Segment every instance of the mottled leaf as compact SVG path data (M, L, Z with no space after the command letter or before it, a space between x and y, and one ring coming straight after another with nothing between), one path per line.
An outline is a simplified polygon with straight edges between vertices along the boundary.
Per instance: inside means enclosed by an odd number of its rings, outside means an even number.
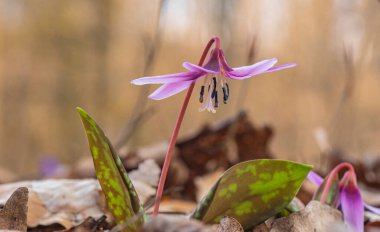
M136 215L143 215L140 219L128 226L124 231L138 231L139 226L144 222L145 216L136 191L122 164L120 159L102 130L92 118L82 109L78 107L77 109L81 117L86 133L93 159L97 177L106 198L108 207L113 215L114 219L117 224L123 224Z
M333 179L332 180L330 188L327 191L327 193L326 198L324 203L329 205L335 208L336 206L337 208L339 197L339 180L337 175L334 175ZM324 180L323 182L318 188L313 197L313 200L321 201L322 195L326 187L326 183L329 176L327 176Z
M311 166L284 160L270 160L265 159L261 160L255 160L243 162L232 167L225 172L200 203L191 217L202 221L206 223L218 223L225 216L229 216L236 219L240 222L244 229L248 229L281 211L284 207L288 205L295 196L311 168Z

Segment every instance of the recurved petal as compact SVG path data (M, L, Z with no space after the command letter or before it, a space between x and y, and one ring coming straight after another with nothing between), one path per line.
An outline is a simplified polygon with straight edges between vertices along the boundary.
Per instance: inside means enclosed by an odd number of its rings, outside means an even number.
M191 71L198 72L204 72L209 73L216 74L220 71L216 71L208 69L205 68L191 63L189 62L184 62L183 65L183 67ZM216 68L218 68L217 66Z
M271 72L280 70L293 67L297 66L297 64L293 63L289 63L291 64L286 64L273 67L267 70L266 72Z
M276 58L271 58L273 59L264 60L249 66L245 66L237 68L233 68L233 70L226 73L230 78L238 80L245 79L258 74L264 73L274 66L274 64L278 62Z
M364 207L368 210L376 214L380 215L380 208L375 207L368 204L364 203Z
M359 232L363 232L364 230L364 207L361 195L358 188L352 185L347 185L342 189L341 194L341 205L344 217L345 222L355 230L353 231Z
M233 70L228 64L225 58L225 56L223 50L220 50L219 55L219 59L224 70L227 70L225 71L229 72Z
M195 81L193 80L189 81L183 81L179 82L171 83L164 84L155 91L148 97L155 100L161 100L167 98L180 92L190 87L190 85Z
M144 77L132 80L131 83L136 85L155 84L162 84L178 82L185 81L193 80L199 76L199 72L181 72L183 73L179 73L164 75L148 77Z
M320 186L323 182L323 178L313 171L310 171L307 177L312 183L318 186Z

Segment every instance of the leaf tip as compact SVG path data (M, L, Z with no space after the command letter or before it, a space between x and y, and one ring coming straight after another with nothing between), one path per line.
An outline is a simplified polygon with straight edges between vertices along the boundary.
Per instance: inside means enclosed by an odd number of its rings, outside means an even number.
M76 109L82 118L85 118L89 116L86 111L82 108L80 107L76 107Z

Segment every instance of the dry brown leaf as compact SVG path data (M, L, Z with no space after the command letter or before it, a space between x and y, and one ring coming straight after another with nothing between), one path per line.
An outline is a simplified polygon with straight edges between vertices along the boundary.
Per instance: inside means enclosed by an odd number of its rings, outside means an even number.
M182 159L189 171L189 178L180 194L182 198L189 200L196 200L197 193L194 181L195 178L201 176L219 169L225 170L230 167L235 163L253 159L266 158L271 158L268 145L273 133L272 129L268 126L259 127L255 127L248 117L246 113L240 112L234 117L211 126L207 125L196 133L180 141L176 145L178 152L178 158ZM168 180L166 187L178 186L174 181L170 182L170 174ZM173 177L175 174L170 173Z
M262 223L260 224L254 228L252 232L269 232L269 229L266 223Z
M96 220L94 218L90 217L88 217L85 221L78 225L67 230L62 231L64 232L100 232L104 230L105 229L109 229L109 224L105 221L106 217L104 216Z
M165 200L161 202L160 207L160 212L171 213L182 213L187 214L191 212L195 209L196 205L197 204L191 201L180 200L168 199L170 200ZM151 209L147 212L151 212L152 209Z
M56 223L62 224L65 228L69 228L82 222L86 218L90 216L96 217L100 217L104 214L101 210L98 203L99 199L98 194L100 187L97 181L98 180L89 179L85 180L53 180L31 181L19 182L10 184L0 185L0 203L4 203L6 200L14 190L20 187L27 187L29 191L28 212L28 216L27 223L28 227L35 227L39 225L50 225Z
M203 198L210 190L212 187L220 177L223 174L224 170L220 169L208 174L194 178L194 182L197 190L196 194L197 198L197 202L200 202Z
M163 141L165 142L160 142L152 144L147 146L141 147L135 150L122 152L121 158L123 163L127 170L128 171L137 168L139 164L143 161L148 159L152 159L156 161L158 164L162 164L164 162L165 156L168 146L169 145L167 141ZM176 149L174 152L174 156L176 156Z
M207 226L203 224L199 221L190 219L188 217L181 215L159 215L155 217L149 217L147 221L144 225L141 231L144 232L163 232L161 231L170 232L179 232L177 231L186 232L215 232L217 231L215 226Z
M140 163L137 170L134 170L129 173L129 177L134 181L139 181L145 183L150 186L155 187L158 185L159 176L161 172L160 168L153 159L147 159Z
M240 223L234 218L232 217L227 216L223 218L222 218L219 225L218 224L217 231L220 232L244 232L244 230Z
M0 211L0 230L10 230L27 231L27 215L28 207L27 209L28 197L28 188L22 187L15 190L10 197L6 202L4 206Z
M50 179L52 180L30 181L26 181L0 185L0 204L5 203L14 190L20 187L25 187L29 188L28 215L27 223L28 227L35 227L41 225L50 225L57 223L68 229L83 222L86 218L90 217L98 218L107 213L102 206L99 196L100 186L96 179L71 180L61 179ZM139 196L142 203L144 203L155 194L155 187L151 186L158 181L160 169L151 159L142 163L132 176L132 181Z
M285 231L290 232L312 232L316 231L331 232L341 231L335 229L338 227L344 226L344 224L341 212L336 209L329 206L321 203L317 201L311 201L304 209L298 212L290 214L288 217L285 217L274 220L271 227L270 232L281 232ZM345 232L348 232L348 227Z
M143 161L143 162L139 164L137 169L130 172L129 171L129 176L132 181L137 192L141 203L144 204L146 203L148 199L155 195L156 191L156 187L158 184L159 176L161 172L161 169L153 159L148 159Z

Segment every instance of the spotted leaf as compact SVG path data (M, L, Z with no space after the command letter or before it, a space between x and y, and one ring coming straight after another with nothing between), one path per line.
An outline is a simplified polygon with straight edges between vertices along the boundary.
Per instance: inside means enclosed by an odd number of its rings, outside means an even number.
M248 229L274 215L279 212L290 203L298 191L311 168L311 166L284 160L255 160L243 162L236 165L227 170L219 179L200 203L195 211L192 215L193 218L200 220L206 223L219 223L220 219L226 216L232 217L236 219L240 222L244 229Z
M136 191L122 164L120 159L114 150L110 142L102 130L92 118L82 109L78 107L77 109L81 117L86 133L93 159L97 177L106 198L108 207L112 214L116 223L119 224L125 224L130 219L134 222L129 224L123 231L127 232L138 231L139 226L143 223L145 216Z

